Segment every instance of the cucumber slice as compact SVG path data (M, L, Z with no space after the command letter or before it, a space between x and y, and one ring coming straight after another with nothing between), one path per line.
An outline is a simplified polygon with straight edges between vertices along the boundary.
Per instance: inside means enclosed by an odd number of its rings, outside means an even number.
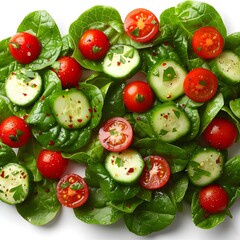
M106 159L105 166L107 170L111 176L114 180L121 183L128 184L134 183L137 181L141 174L143 170L144 166L144 162L141 155L136 151L132 149L128 149L121 152L113 152L109 153Z
M29 105L35 101L38 97L40 94L42 87L42 80L40 75L36 72L30 71L32 70L22 69L18 69L20 70L13 71L10 75L6 81L5 86L6 95L12 103L13 103L20 106L25 106Z
M29 191L29 176L28 172L22 165L15 163L10 163L6 165L0 170L0 200L1 200L6 203L12 205L20 203L24 201L28 195Z
M189 162L187 169L188 175L192 183L197 186L205 186L213 182L218 179L221 175L223 170L223 166L224 158L223 154L219 151L213 148L205 148L201 149L198 149L192 156Z
M229 84L236 84L240 82L240 58L238 55L231 51L223 51L218 57L214 59L212 67L212 71L216 74L216 76L224 81Z
M110 48L103 61L103 72L112 78L117 79L126 79L132 77L138 70L140 66L141 61L140 60L140 56L138 52L134 47L126 45L115 45Z
M168 101L176 99L184 93L183 87L183 83L185 78L187 74L187 72L183 67L173 60L162 60L154 64L154 65L149 72L147 77L149 85L151 86L154 92L160 101Z
M151 110L151 114L150 121L152 128L160 140L167 142L173 142L179 139L185 135L189 132L191 127L191 123L185 111L179 108L172 102L165 102L167 103L157 105Z
M91 117L91 107L88 99L85 94L81 91L74 88L70 89L67 89L63 91L57 92L54 93L50 98L50 107L54 116L59 124L61 126L68 129L78 129L83 127L90 121Z

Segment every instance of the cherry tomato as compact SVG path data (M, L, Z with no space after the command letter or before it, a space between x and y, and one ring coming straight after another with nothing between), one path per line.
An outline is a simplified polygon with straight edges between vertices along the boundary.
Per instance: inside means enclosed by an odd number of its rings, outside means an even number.
M171 173L169 164L168 164L167 160L160 156L149 156L144 159L145 161L145 166L144 168L139 182L142 187L149 189L157 189L162 187L167 183L170 178L170 173Z
M221 187L222 186L212 184L205 187L200 190L199 199L201 207L207 212L211 214L217 213L221 212L225 210L228 204L229 200L227 192Z
M65 206L71 208L76 208L81 206L87 201L89 193L88 188L88 187L85 181L82 177L78 175L73 173L74 174L68 174L61 178L57 185L57 197L60 203Z
M194 101L199 102L205 102L209 100L214 97L217 91L218 87L218 81L215 75L210 70L203 68L195 68L188 73L184 81L183 87L185 93L188 97Z
M58 64L55 64L56 68L54 70L57 74L59 78L61 81L63 88L66 88L77 87L82 75L82 68L80 64L73 58L69 56L66 56L59 58L57 61Z
M31 132L30 127L26 124L25 120L19 117L15 116L10 116L2 121L0 125L0 137L3 143L13 148L18 148L26 144L31 136Z
M157 34L159 31L159 22L157 17L150 11L146 9L142 8L139 8L129 12L124 21L124 29L128 36L133 40L137 42L148 42L154 38Z
M225 118L221 118L217 117L218 118L214 118L204 131L203 134L204 140L211 146L220 150L223 150L228 148L234 144L237 138L238 134L238 130L235 124L231 121Z
M39 154L37 160L37 167L39 171L45 178L52 179L58 179L62 176L68 165L68 159L63 158L60 152L49 150L45 150L44 148Z
M104 32L101 31L96 29L92 29L85 31L79 41L78 47L82 54L86 59L93 60L99 60L103 58L106 54L110 47L110 43L107 37Z
M99 131L99 136L100 142L104 148L110 151L115 152L120 152L126 149L131 145L133 138L133 131L131 126L129 122L125 119L121 117L113 117L105 122L102 126Z
M192 46L195 53L200 57L206 59L211 59L216 57L222 52L224 45L224 40L221 34L217 29L213 27L207 26L208 27L203 27L197 30L194 34L192 40Z
M42 46L40 42L37 37L29 33L25 32L20 32L11 37L11 38L8 45L11 54L14 58L14 59L23 64L27 64L30 63L36 59L37 59L41 52Z
M154 94L151 88L148 83L141 81L135 81L128 83L124 89L123 93L123 97L124 103L128 110L135 112L141 113L147 111L153 105L154 101Z

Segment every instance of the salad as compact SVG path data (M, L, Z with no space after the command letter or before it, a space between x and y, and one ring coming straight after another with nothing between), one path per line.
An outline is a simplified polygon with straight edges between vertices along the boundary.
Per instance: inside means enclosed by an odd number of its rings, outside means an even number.
M0 40L0 200L8 204L16 206L16 211L25 219L34 225L45 225L54 220L62 207L73 208L74 214L81 221L91 224L110 225L122 219L128 230L137 235L147 235L164 229L173 223L178 212L182 210L184 202L191 206L192 220L196 226L205 229L213 228L231 216L231 208L239 196L239 174L240 156L229 157L228 149L239 140L240 121L239 104L240 61L239 44L239 32L228 35L224 22L218 12L208 3L193 1L186 1L165 10L157 17L146 9L135 9L122 19L117 9L107 6L94 6L81 14L69 27L69 33L63 37L53 18L44 10L29 13L19 25L16 35ZM85 167L85 175L81 176L75 173L65 175L65 170L72 161ZM139 73L145 77L136 80Z

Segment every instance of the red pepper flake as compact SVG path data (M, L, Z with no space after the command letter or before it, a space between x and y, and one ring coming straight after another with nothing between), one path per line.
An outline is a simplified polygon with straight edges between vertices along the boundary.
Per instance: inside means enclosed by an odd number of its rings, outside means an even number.
M27 96L27 94L25 93L23 93L23 96Z
M163 118L164 117L166 119L168 119L169 115L168 117L168 114L164 114Z
M128 172L127 173L128 176L129 174L134 172L134 168L129 168Z
M5 174L3 170L0 176L1 176L3 179Z
M93 110L94 109L90 108L88 110L91 114Z
M120 66L121 64L122 63L118 61L117 64L117 66Z
M50 146L52 146L56 143L52 140L50 140L49 143Z
M45 98L45 96L42 96L41 99L42 102Z
M68 126L69 128L73 128L73 124L69 124Z
M80 123L82 122L82 119L80 119L76 120Z

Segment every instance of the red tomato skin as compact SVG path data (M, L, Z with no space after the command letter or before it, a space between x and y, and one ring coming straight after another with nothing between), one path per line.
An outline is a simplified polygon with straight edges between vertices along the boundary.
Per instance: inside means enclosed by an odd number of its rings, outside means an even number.
M3 143L13 148L18 148L24 146L28 141L31 135L31 131L30 127L26 124L25 120L19 117L15 116L10 116L2 121L0 125L0 137Z
M143 43L148 42L154 39L159 31L159 22L157 17L150 11L146 9L142 8L137 8L128 13L124 21L124 29L127 35L133 40L137 42Z
M40 42L37 37L29 33L25 32L19 32L21 33L17 33L13 36L11 38L8 45L9 49L10 52L14 59L23 64L28 64L32 62L36 59L37 59L41 52L42 48L42 46Z
M218 213L224 211L227 207L229 200L228 194L227 193L222 187L218 185L212 184L213 185L209 185L201 189L199 195L199 201L201 206L207 213L212 214Z
M216 118L212 120L212 121L207 127L204 131L203 134L204 140L211 146L217 149L222 150L226 149L233 145L235 142L237 138L238 134L238 130L236 126L229 120L222 118Z
M141 113L145 112L151 108L154 102L155 97L153 92L151 88L148 83L141 81L134 81L129 83L128 83L124 89L123 93L123 97L124 103L127 109L133 112Z
M216 75L209 70L204 68L195 68L188 73L184 81L183 86L184 92L188 97L194 101L199 102L204 102L208 101L214 97L217 92L218 88L218 81Z
M86 31L85 31L80 39L78 44L78 48L84 57L89 60L101 60L106 54L110 47L110 43L105 33L99 30L95 29L90 29Z
M85 181L80 175L73 173L72 174L68 174L62 177L58 183L57 186L57 197L60 203L64 206L71 208L76 208L81 206L87 201L89 194L89 190L87 185ZM81 184L81 189L77 190L71 189L71 185L75 183L77 183L76 182ZM68 186L66 188L62 187L67 183Z
M69 56L64 56L60 58L56 61L59 63L59 68L54 70L57 74L59 78L61 81L62 86L66 89L67 88L78 87L78 84L81 79L82 73L82 68L80 64L73 58Z
M194 33L192 40L192 46L195 53L200 57L206 59L211 59L217 57L222 52L224 45L224 40L220 32L215 28L210 26L206 26L199 29Z
M68 165L68 159L63 158L60 152L49 150L43 149L39 154L37 160L37 167L39 171L45 178L52 179L58 179L62 176L66 169Z
M102 146L107 150L113 152L120 152L126 149L131 145L133 138L133 132L132 127L129 122L125 119L121 117L114 117L110 119L109 119L103 123L103 124L99 130L99 139Z
M170 167L166 159L160 156L150 156L143 159L145 160L145 166L143 170L142 174L139 180L140 185L145 188L151 190L158 189L162 187L169 181L171 173ZM146 161L149 161L148 165L147 163L146 165ZM150 169L149 165L150 166L152 167Z

